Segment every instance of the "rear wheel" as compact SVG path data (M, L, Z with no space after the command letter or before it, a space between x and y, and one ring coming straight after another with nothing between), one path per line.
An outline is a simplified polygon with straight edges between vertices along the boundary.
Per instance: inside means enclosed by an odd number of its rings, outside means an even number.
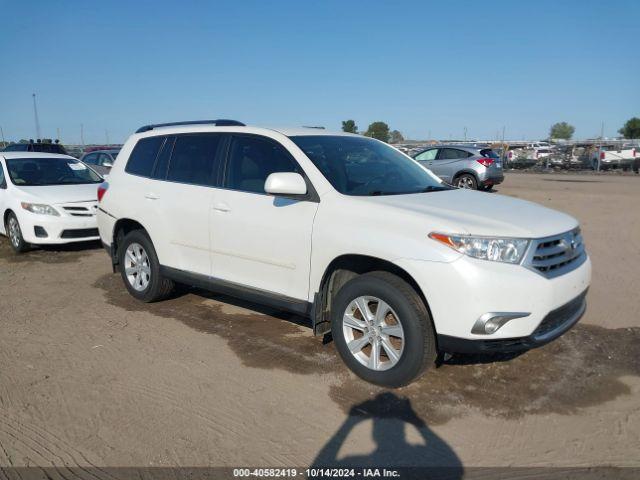
M454 185L459 188L468 189L477 189L478 187L477 181L473 175L469 174L462 174L455 178Z
M18 220L16 216L12 211L8 215L6 222L5 229L9 238L11 245L13 249L16 253L22 253L26 252L29 248L29 244L24 240Z
M387 272L371 272L357 277L346 283L335 297L332 306L332 334L338 351L346 365L358 376L369 382L388 387L400 387L411 382L433 363L436 357L436 346L434 330L427 310L421 298L412 287L399 277Z
M168 296L174 288L174 283L161 275L159 262L153 245L147 234L141 230L134 230L126 235L118 247L120 270L125 285L130 294L139 300L146 302L152 302L160 300Z

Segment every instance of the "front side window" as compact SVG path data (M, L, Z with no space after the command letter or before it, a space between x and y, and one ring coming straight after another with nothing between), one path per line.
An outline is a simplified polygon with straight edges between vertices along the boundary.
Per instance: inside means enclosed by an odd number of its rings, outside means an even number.
M288 172L302 173L301 169L284 147L273 141L265 138L250 136L236 136L232 140L225 186L231 189L257 193L265 193L264 186L266 179L271 173Z
M314 135L312 136L291 136L291 140L304 152L336 190L343 194L356 196L406 194L449 189L416 162L389 145L366 137Z
M166 179L172 181L209 186L215 186L215 175L220 158L219 152L224 136L219 134L190 134L177 136L173 147ZM168 151L169 142L164 150Z
M438 148L433 148L435 149L430 149L423 152L419 154L414 158L419 161L433 160L435 159L438 152Z
M0 164L0 187L3 188L4 188L5 182L5 178L3 168L1 162Z
M12 182L17 186L36 186L59 185L89 184L102 182L102 178L81 162L75 159L57 158L22 158L18 159L10 159L6 160L8 172Z
M140 139L135 146L129 158L125 171L132 174L141 176L150 177L157 155L164 138L163 136L154 136Z

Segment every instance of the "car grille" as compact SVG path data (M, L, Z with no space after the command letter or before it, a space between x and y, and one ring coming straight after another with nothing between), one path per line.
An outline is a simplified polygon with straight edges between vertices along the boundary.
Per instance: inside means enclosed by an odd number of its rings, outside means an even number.
M587 293L586 291L566 304L548 313L533 333L533 338L542 337L560 327L567 322L574 320L576 315L584 308L585 302L585 298Z
M82 217L91 217L96 215L97 207L97 202L82 202L77 204L68 204L62 205L63 210L67 213L73 216Z
M580 266L585 261L587 257L580 229L577 228L569 232L546 238L534 240L524 263L528 267L549 278L555 277L569 272Z
M99 230L96 228L90 228L86 229L71 229L63 230L61 234L61 238L68 239L95 237L99 236Z

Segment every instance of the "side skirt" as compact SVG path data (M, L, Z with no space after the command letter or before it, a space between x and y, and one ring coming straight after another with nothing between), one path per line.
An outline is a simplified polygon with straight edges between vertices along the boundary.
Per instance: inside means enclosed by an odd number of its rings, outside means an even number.
M204 275L188 272L173 268L160 265L160 270L162 275L177 282L215 292L251 302L268 306L276 309L283 310L306 317L310 317L313 310L313 304L309 302L293 298L283 295L250 287Z

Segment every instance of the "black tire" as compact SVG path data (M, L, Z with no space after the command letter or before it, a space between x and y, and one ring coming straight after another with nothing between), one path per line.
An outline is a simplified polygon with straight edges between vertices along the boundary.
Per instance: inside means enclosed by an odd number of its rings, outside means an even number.
M16 216L13 212L9 212L6 219L5 228L6 233L12 248L16 253L24 253L30 249L30 245L24 240L18 220ZM10 230L10 226L14 221L16 230L12 233Z
M478 188L478 183L474 175L465 173L456 177L454 181L454 185L459 188L464 188L468 189L477 190Z
M174 287L174 282L162 276L160 270L160 265L154 248L152 242L144 230L134 230L125 235L123 240L118 247L118 253L120 270L123 281L130 294L135 298L141 301L149 303L161 300L170 295ZM146 255L148 270L148 282L144 288L137 289L132 284L127 273L126 268L127 263L126 258L128 248L133 244L137 244L142 247ZM139 272L132 276L136 278L144 272Z
M380 271L360 275L347 282L335 296L331 306L332 328L332 335L339 353L346 365L359 377L374 384L394 388L409 384L434 363L437 355L435 332L429 313L421 298L411 285L395 275L388 272ZM349 349L343 328L343 315L351 303L360 296L375 297L387 303L398 317L403 330L404 342L402 352L396 364L385 370L375 370L360 362ZM371 343L364 348L371 348Z

